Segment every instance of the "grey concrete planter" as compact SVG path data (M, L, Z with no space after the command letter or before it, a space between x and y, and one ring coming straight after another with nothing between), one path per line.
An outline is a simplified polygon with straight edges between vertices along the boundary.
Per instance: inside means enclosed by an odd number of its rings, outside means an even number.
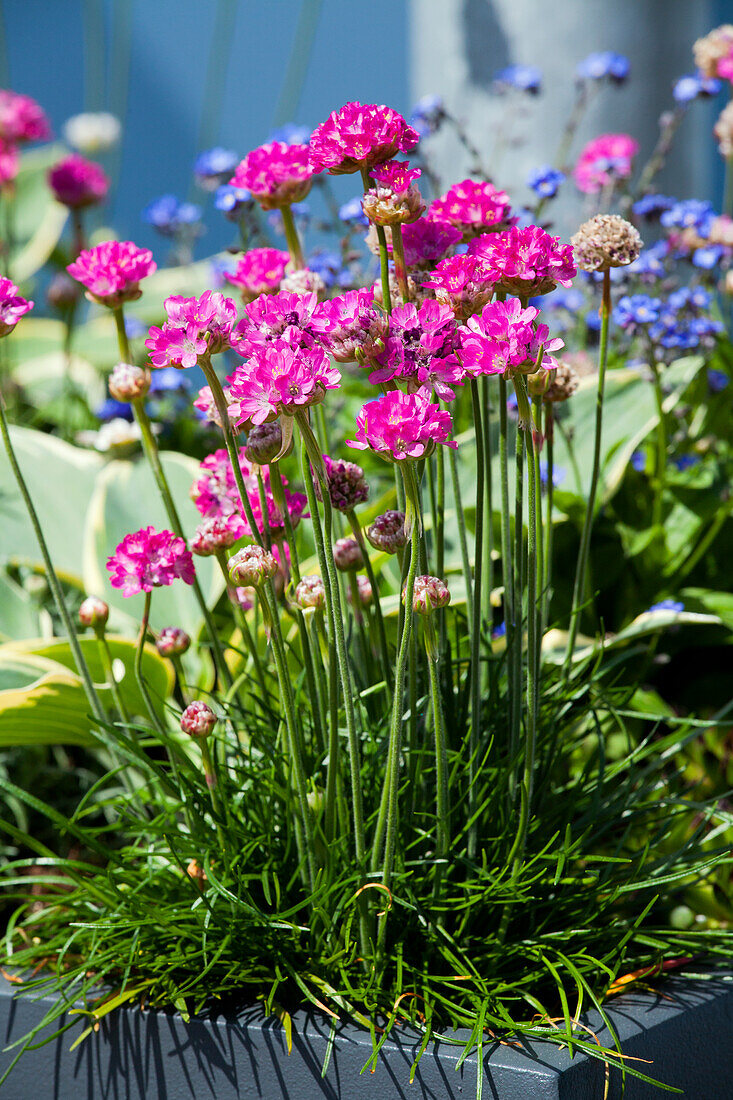
M203 1015L185 1024L178 1014L121 1009L75 1051L69 1052L75 1029L39 1049L25 1054L2 1090L3 1100L291 1100L472 1100L475 1094L477 1066L475 1055L455 1071L460 1049L440 1042L423 1055L414 1083L409 1084L409 1070L416 1042L402 1029L384 1045L375 1074L360 1072L371 1051L369 1036L351 1027L340 1028L326 1078L320 1076L329 1028L326 1019L303 1014L295 1019L292 1054L288 1055L282 1027L253 1009L234 1015ZM649 1061L636 1063L652 1076L682 1090L686 1100L725 1100L733 1095L733 977L702 982L671 978L655 993L628 994L609 1002L609 1012L625 1054ZM539 1041L521 1050L485 1045L483 1095L488 1100L602 1100L605 1068L598 1062ZM14 988L3 980L0 984L0 1038L3 1046L30 1030L48 1008L48 1001L13 997ZM624 1100L660 1100L670 1094L628 1077ZM611 1100L621 1096L621 1082L615 1070L611 1075ZM0 1052L0 1073L12 1055ZM585 1020L592 1028L599 1020L591 1013ZM599 1039L607 1045L610 1037L599 1028Z

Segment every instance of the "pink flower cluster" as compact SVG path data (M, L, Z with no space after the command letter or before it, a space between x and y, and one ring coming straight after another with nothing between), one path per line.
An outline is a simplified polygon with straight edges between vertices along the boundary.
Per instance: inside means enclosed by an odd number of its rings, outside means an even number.
M375 306L373 291L366 289L348 291L344 294L324 302L315 308L310 321L310 328L324 348L338 363L357 362L357 351L367 358L380 349L388 328L388 316Z
M456 338L456 326L452 308L428 299L418 309L412 302L396 307L390 317L390 328L383 352L374 358L379 367L370 376L370 382L376 385L394 381L404 384L410 392L424 391L429 397L433 389L444 401L456 398L452 386L462 383L464 373L455 354Z
M47 139L51 136L50 127L46 116L39 104L29 97L9 90L0 90L0 139L12 145Z
M180 296L170 296L164 303L168 319L161 328L152 325L144 345L149 349L152 366L161 368L165 367L188 368L195 366L202 355L219 353L230 345L233 326L237 316L236 304L218 291L207 291L199 298L187 298Z
M434 200L429 208L428 217L432 220L448 222L461 231L465 239L490 231L505 228L516 220L511 217L511 209L508 195L503 191L497 189L489 182L466 179L453 185L444 195Z
M371 169L369 174L380 186L389 190L397 196L404 196L416 182L422 174L420 168L410 168L409 162L389 161Z
M639 146L635 139L627 133L601 135L587 143L581 152L573 172L576 185L581 192L590 194L597 193L614 180L628 178L631 174L633 157L638 153Z
M446 258L440 262L427 280L423 281L423 286L434 290L436 300L443 305L449 307L457 320L464 320L482 309L493 295L494 285L486 267L477 256L464 254ZM495 240L495 235L478 238L477 242L488 239Z
M253 150L242 160L229 183L236 187L248 190L265 210L279 208L304 199L311 187L312 177L319 169L312 167L309 162L309 147L305 145L291 145L276 141Z
M310 326L318 302L316 293L297 294L284 291L271 296L261 296L246 306L244 316L237 325L233 337L233 345L243 357L248 356L254 349L263 347L271 341L282 339L292 346L314 347L315 341Z
M458 356L465 370L472 376L510 373L514 370L532 372L542 348L542 357L536 368L555 369L557 364L550 353L565 345L561 339L549 339L549 330L546 324L534 325L540 311L534 307L523 307L518 298L510 298L505 301L496 301L485 306L481 314L470 318L465 326L459 330L459 345Z
M192 585L195 578L194 560L183 539L166 530L158 532L151 525L134 533L126 535L106 564L111 575L110 582L113 587L121 589L123 595L127 597L143 592L150 592L155 587L170 585L175 579L179 578Z
M108 193L110 181L100 166L77 154L73 154L55 165L48 173L48 182L56 200L72 209L78 209L102 202Z
M34 302L25 299L18 294L18 289L9 278L0 277L0 336L8 335L12 331L19 320L23 316L33 308Z
M421 174L421 169L411 169L408 162L389 161L372 169L370 174L376 185L366 190L362 204L363 210L370 221L379 225L408 224L416 221L425 212L425 204L415 183Z
M14 181L18 173L19 167L19 158L16 146L8 143L0 138L0 188Z
M75 262L67 266L67 271L87 288L88 294L101 304L114 307L126 301L140 297L140 281L154 272L157 267L149 250L138 248L132 241L107 241L81 252Z
M241 504L233 470L226 449L219 449L201 462L202 476L192 486L191 497L200 514L206 519L230 520L230 529L251 537L255 537L245 517L241 513ZM263 533L265 527L257 478L242 449L238 455L248 498L259 532ZM273 497L270 486L270 471L268 466L261 469L264 487L268 524L273 537L279 537L284 530L284 518ZM285 501L293 529L297 527L306 507L307 499L304 494L290 491L287 487L287 480L283 478Z
M524 298L549 293L559 284L568 288L577 272L573 259L572 246L560 244L560 238L551 236L539 226L531 225L520 228L515 226L501 233L485 235L475 239L469 245L469 255L480 259L486 270L487 276L499 289Z
M245 302L250 302L260 295L276 293L285 274L286 267L290 260L289 252L266 247L249 250L240 260L234 273L225 272L225 280L240 289Z
M443 258L451 247L462 240L462 232L448 221L444 221L430 216L403 227L402 232L406 266L410 268L419 267L430 267Z
M231 404L228 410L232 421L237 427L247 427L274 420L278 414L295 415L297 411L321 402L327 390L339 387L341 377L340 372L330 365L328 357L321 347L294 347L284 339L276 339L262 346L251 348L249 359L235 370L230 379Z
M424 393L407 394L395 389L363 406L357 416L357 439L345 441L351 446L361 450L370 449L390 461L400 461L423 458L433 452L437 443L456 448L456 443L449 440L452 424L451 416L436 403L432 403Z
M337 111L332 112L326 120L318 126L311 136L309 149L310 163L313 171L328 170L330 174L350 173L371 168L392 158L399 152L409 152L418 144L419 135L397 111L383 105L349 102Z

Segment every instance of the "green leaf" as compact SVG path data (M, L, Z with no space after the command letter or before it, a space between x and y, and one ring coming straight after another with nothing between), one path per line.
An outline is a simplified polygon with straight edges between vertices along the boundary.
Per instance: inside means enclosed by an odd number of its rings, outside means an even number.
M47 182L48 169L67 152L62 145L55 144L44 146L23 154L18 175L15 182L15 192L10 213L11 218L13 246L10 259L11 278L21 283L28 279L46 262L59 240L68 216L68 210L54 199Z
M18 585L0 569L0 640L23 638L36 635L39 630L38 615L35 603L26 591Z

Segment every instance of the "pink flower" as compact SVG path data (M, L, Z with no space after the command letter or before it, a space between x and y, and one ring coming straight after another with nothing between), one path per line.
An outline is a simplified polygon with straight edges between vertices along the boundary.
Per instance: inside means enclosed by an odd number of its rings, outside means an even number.
M265 423L280 414L293 415L299 410L322 401L327 389L338 388L341 378L340 371L331 367L328 357L320 347L305 348L294 346L280 339L251 350L249 360L236 369L230 380L232 404L229 411L234 422L240 427Z
M408 162L390 161L372 169L370 174L376 182L376 186L366 190L362 203L363 210L371 222L380 225L405 224L414 222L425 212L425 204L415 182L421 174L421 169L410 169Z
M161 329L152 325L144 345L149 349L151 363L155 367L189 368L195 366L202 355L219 353L231 345L231 335L237 312L234 302L218 291L206 291L200 298L176 296L169 297L164 304L168 319Z
M238 512L223 516L215 516L204 519L198 526L190 544L192 553L201 556L214 556L218 551L230 548L248 533L248 529Z
M212 393L209 386L205 386L200 389L196 398L193 402L193 407L197 409L204 414L205 419L222 429L222 421ZM223 392L228 405L230 402L230 395L228 390L225 386Z
M232 468L226 450L219 449L201 462L202 476L192 487L191 496L201 515L207 519L217 518L227 520L231 517L232 528L238 531L241 522L243 534L254 537L248 522L241 512L241 503ZM264 533L264 522L258 480L242 449L239 453L240 466L247 495L259 533ZM279 538L285 529L283 516L271 492L269 466L261 469L269 528L273 538ZM287 480L283 478L284 496L293 529L297 527L306 507L307 499L304 494L290 491Z
M458 320L464 320L481 309L492 298L494 286L485 266L478 257L464 254L450 257L441 261L422 286L433 289L437 302L449 307ZM494 235L476 240L494 239Z
M508 196L504 191L497 190L491 183L467 179L454 185L442 196L434 200L429 208L428 217L432 220L446 221L462 231L465 239L493 230L504 229L515 221L511 216L511 209Z
M19 169L19 157L16 147L0 138L0 188L7 184L12 183L17 176Z
M135 533L126 535L106 564L111 575L110 582L113 587L121 589L124 596L128 597L143 592L151 592L153 587L168 586L179 577L188 584L193 584L195 577L193 558L183 539L166 530L158 532L150 525Z
M77 209L102 202L109 191L109 179L99 165L77 154L73 154L55 165L48 173L48 181L57 201L73 209Z
M47 139L51 136L49 124L45 114L39 104L29 97L9 90L0 90L0 138L9 143L21 143Z
M459 344L458 357L468 373L474 376L485 374L507 374L514 370L526 372L534 370L541 346L545 349L537 368L553 369L558 365L549 353L565 346L560 339L549 340L548 325L534 323L540 312L534 307L523 307L518 298L511 298L504 301L496 301L485 306L481 314L470 318L459 331Z
M552 237L539 226L531 225L523 228L513 227L504 232L480 236L469 244L469 255L479 258L485 267L489 278L501 289L510 294L520 295L524 298L549 293L559 284L568 288L577 273L573 258L572 246L561 244L559 237Z
M75 262L67 266L67 271L87 288L88 294L101 304L114 307L126 301L137 299L141 294L139 282L154 272L157 267L149 250L139 248L132 242L107 241L81 252Z
M366 359L379 349L380 342L384 340L388 329L388 316L382 311L375 307L373 291L365 289L348 291L317 306L310 319L310 328L325 349L338 363L356 362L358 350Z
M262 294L276 293L285 274L286 267L290 260L289 252L267 247L249 250L239 261L235 273L225 273L226 280L241 290L244 299L247 303Z
M613 181L620 178L627 178L631 175L633 158L639 150L639 145L631 135L621 133L601 135L587 143L581 152L573 173L577 188L584 193L597 193Z
M406 394L396 390L387 393L363 406L357 417L357 439L346 442L351 446L362 450L371 449L390 461L403 461L409 459L420 459L434 451L436 444L443 444L456 448L456 443L448 439L452 426L451 415L437 404L432 403L424 393Z
M448 250L462 239L462 231L446 221L431 217L424 218L404 227L402 233L407 268L431 266L444 257Z
M318 304L317 295L313 293L297 294L284 291L271 296L261 296L245 306L245 314L236 327L232 344L243 357L249 355L255 348L262 347L274 340L285 339L293 345L312 347L315 342L309 325Z
M302 201L310 190L313 174L319 170L309 165L309 149L307 145L290 145L277 141L258 148L249 153L239 165L229 184L249 191L265 211Z
M397 111L383 105L349 102L339 110L331 113L327 119L316 128L311 137L309 149L310 163L314 171L328 170L330 174L350 173L371 168L394 157L398 152L408 152L418 144L419 135Z
M374 358L379 367L370 376L370 382L376 385L395 380L404 384L411 393L425 387L429 392L433 387L441 398L449 400L456 398L452 386L461 383L464 373L454 353L456 338L456 327L452 308L428 299L418 309L412 302L396 307L390 317L390 329L383 352Z
M19 320L23 316L33 308L34 302L25 299L18 294L18 289L9 278L0 277L0 336L5 336L11 332Z

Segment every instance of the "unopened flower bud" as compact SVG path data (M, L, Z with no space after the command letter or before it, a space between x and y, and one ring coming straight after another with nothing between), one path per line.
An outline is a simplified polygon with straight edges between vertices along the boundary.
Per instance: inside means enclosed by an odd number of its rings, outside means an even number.
M366 537L374 548L393 555L407 543L407 535L405 527L405 513L398 511L390 510L374 518L373 522L365 531Z
M247 440L244 450L246 459L251 463L261 466L267 465L279 454L282 447L282 429L279 419L268 423L253 426L247 434Z
M356 579L356 594L362 606L367 606L371 604L373 599L373 592L371 584L368 577L360 575ZM352 584L351 589L352 597L354 593L354 587Z
M193 553L199 556L210 556L215 554L220 550L228 549L238 541L244 533L244 526L237 515L231 516L216 516L205 519L199 524L190 543L190 548Z
M314 608L319 609L325 606L325 590L322 578L317 575L308 575L303 577L296 587L295 592L295 603L302 609Z
M115 400L123 402L131 402L146 395L150 388L151 380L150 371L128 363L118 363L114 367L109 379L108 386L110 394Z
M205 739L210 735L218 720L212 709L204 701L196 700L188 705L182 714L180 723L182 731L195 738Z
M546 403L554 403L568 400L578 388L579 382L579 376L571 364L561 360L557 364L543 397Z
M583 223L571 240L575 263L580 269L591 272L595 271L604 272L614 267L627 266L637 258L643 245L642 239L634 226L619 215L599 214Z
M81 289L77 282L64 272L60 272L54 276L49 285L47 292L47 301L50 306L62 313L73 307L81 299Z
M86 626L90 626L96 629L103 628L107 623L109 615L109 606L104 601L97 597L93 596L89 596L82 603L79 609L79 620L82 625Z
M341 538L335 542L333 548L334 561L337 567L340 571L347 572L356 570L362 567L364 563L363 555L360 547L357 541L353 538Z
M531 397L541 397L545 395L551 383L555 371L542 368L536 372L526 376L528 392Z
M356 464L345 460L333 460L325 454L323 458L327 478L330 500L333 507L342 512L348 512L367 500L369 495L369 486L364 476L363 468ZM314 485L317 498L322 499L320 484L318 480L314 478Z
M274 577L278 570L277 561L273 554L256 544L242 548L229 559L228 566L230 578L236 586L257 588L262 585L269 579Z
M182 629L174 626L170 626L162 629L159 634L156 641L156 648L161 657L168 657L179 656L183 654L189 649L191 642L190 636Z
M423 615L429 615L435 610L447 606L450 602L450 593L444 581L436 577L426 575L422 575L415 578L413 597L413 612ZM405 593L403 589L403 604L405 600Z
M327 285L319 274L308 269L299 269L286 274L280 285L281 292L287 292L302 296L314 293L320 297L324 294Z

